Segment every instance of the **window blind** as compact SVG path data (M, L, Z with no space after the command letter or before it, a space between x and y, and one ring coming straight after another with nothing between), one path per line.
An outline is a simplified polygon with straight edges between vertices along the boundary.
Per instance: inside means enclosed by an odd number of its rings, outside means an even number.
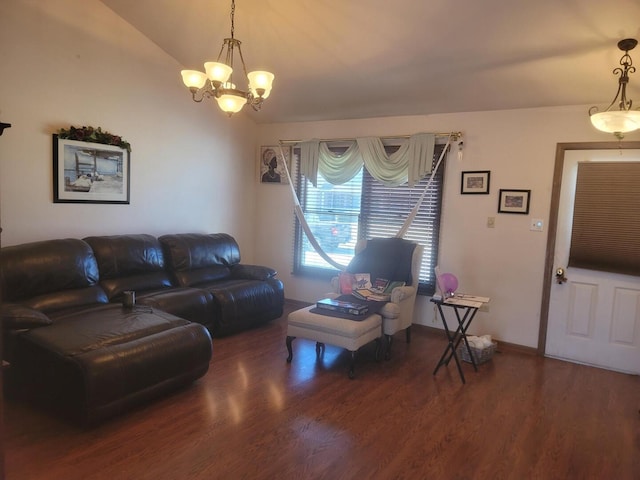
M569 261L568 266L640 276L640 162L580 162L578 166Z
M401 188L395 187L387 187L375 179L365 170L363 178L362 206L361 210L360 229L366 239L392 237L396 235L420 197L429 181L427 176L412 188L405 186ZM445 162L435 175L429 190L415 218L404 237L407 240L414 241L424 246L424 252L420 276L419 293L430 294L435 291L435 276L434 269L437 262L438 254L440 216ZM436 145L432 167L434 167L445 145Z

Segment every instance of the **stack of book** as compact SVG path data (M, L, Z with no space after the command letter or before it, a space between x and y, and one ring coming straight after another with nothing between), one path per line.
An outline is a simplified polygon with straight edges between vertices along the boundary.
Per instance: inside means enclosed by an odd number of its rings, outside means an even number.
M327 298L317 301L316 307L320 309L330 310L335 312L359 316L367 314L369 310L368 306L352 302L338 300Z
M358 298L369 301L390 301L390 294L385 292L389 284L389 280L380 278L376 278L373 284L369 287L357 288L352 291L352 295Z
M370 301L390 301L390 294L385 294L384 291L380 291L375 289L370 289L365 288L361 289L356 289L352 291L352 295L360 299Z

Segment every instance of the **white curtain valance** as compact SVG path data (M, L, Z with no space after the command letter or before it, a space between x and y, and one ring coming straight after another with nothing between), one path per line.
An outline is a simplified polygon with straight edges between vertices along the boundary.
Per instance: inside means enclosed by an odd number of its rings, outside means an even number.
M413 135L407 139L402 139L398 150L391 155L387 155L381 140L376 137L368 137L358 138L341 154L336 154L330 151L327 143L316 140L301 142L301 173L310 180L313 185L317 187L317 176L318 172L330 183L336 185L345 183L355 176L363 164L372 176L387 186L397 186L408 182L410 188L431 172L435 145L435 134L422 133Z

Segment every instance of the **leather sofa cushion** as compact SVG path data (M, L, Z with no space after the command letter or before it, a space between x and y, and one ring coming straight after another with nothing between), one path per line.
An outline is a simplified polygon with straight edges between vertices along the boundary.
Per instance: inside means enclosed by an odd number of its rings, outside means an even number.
M56 292L51 293L34 297L24 301L24 304L30 307L46 313L50 313L59 310L64 310L97 304L101 304L108 303L108 299L104 290L98 285L86 288Z
M54 293L58 295L67 292L95 286L99 280L98 264L90 247L86 242L78 239L57 239L12 246L4 247L0 256L1 286L4 301L17 302L30 298ZM71 294L67 300L75 304L82 303L76 296ZM64 308L63 301L59 301L56 308Z
M282 282L277 279L270 279L266 281L248 280L227 280L199 286L213 295L213 305L215 322L213 332L213 336L223 336L235 333L260 324L282 315L284 300L284 288Z
M159 240L163 248L167 265L174 275L176 281L183 286L199 285L204 283L222 280L230 276L230 269L241 261L239 246L233 237L225 233L209 234L186 233L160 236Z
M138 296L142 292L160 289L170 290L173 284L167 272L150 272L150 273L125 277L101 280L100 284L111 301L117 301L121 300L124 291L136 291Z
M106 292L110 300L118 300L123 291L130 290L139 291L152 290L171 287L172 283L169 275L165 268L163 251L159 242L155 237L145 234L131 235L95 236L83 239L92 247L100 272L100 283Z
M208 292L202 289L186 287L173 287L172 289L147 292L137 296L137 300L138 304L146 305L201 324L211 330L213 326L213 316L212 295Z
M84 425L91 425L193 381L207 372L212 353L211 338L204 326L181 319L167 313L140 306L127 311L118 305L111 304L67 313L59 313L51 326L16 333L14 354L12 358L12 376L21 388L16 390L28 399Z
M151 307L143 306L137 306L131 309L127 309L115 304L106 305L52 315L54 324L48 327L32 330L25 334L25 338L47 350L56 353L61 356L71 357L112 345L126 343L183 325L188 325L189 321L161 311L154 311Z
M193 270L174 271L173 276L177 284L183 286L189 286L193 287L198 286L212 282L223 281L229 278L231 273L229 268L225 266L210 266Z

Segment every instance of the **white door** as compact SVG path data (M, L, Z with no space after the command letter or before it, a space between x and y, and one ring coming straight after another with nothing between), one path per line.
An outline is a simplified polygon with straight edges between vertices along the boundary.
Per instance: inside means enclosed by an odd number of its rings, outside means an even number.
M565 270L566 282L560 284L555 281L551 282L545 354L548 356L623 372L640 374L640 277L574 268L567 268L571 235L574 196L578 162L589 161L623 160L640 161L640 150L566 150L565 155L559 206L554 261L554 273L558 267Z

